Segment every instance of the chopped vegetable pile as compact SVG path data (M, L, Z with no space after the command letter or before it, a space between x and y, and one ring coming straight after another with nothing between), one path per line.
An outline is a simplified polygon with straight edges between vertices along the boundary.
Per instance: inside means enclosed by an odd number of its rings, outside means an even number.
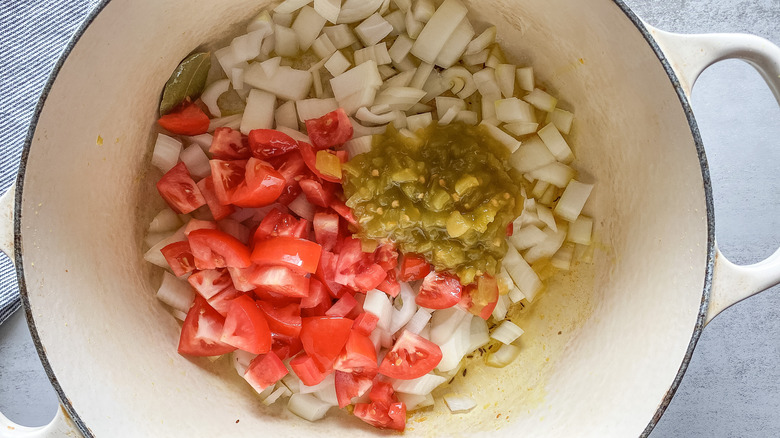
M491 345L485 364L502 368L519 356L522 329L509 318L511 307L529 305L544 288L543 280L558 270L568 270L576 257L587 261L593 220L581 214L593 186L575 179L574 154L565 137L571 131L573 114L558 107L558 100L536 85L533 68L511 65L497 43L495 26L476 33L460 0L285 0L272 11L264 11L247 24L247 32L213 53L193 53L181 62L162 91L158 134L151 163L163 173L155 185L168 207L159 212L148 227L146 260L165 269L157 296L183 324L177 350L184 356L227 356L266 405L285 402L288 410L311 422L322 418L332 407L347 408L359 419L378 428L404 430L408 413L435 405L432 393L462 369L464 357ZM463 394L448 394L442 400L453 414L478 409L474 400Z

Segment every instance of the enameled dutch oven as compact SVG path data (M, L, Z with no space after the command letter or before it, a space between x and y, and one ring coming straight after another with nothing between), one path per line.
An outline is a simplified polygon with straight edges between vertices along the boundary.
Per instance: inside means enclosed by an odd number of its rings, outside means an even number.
M555 279L526 315L522 357L505 369L476 367L454 383L456 391L473 396L480 404L468 414L451 416L442 405L411 417L406 436L636 437L649 434L677 388L704 325L724 308L780 281L780 254L754 266L738 267L725 260L714 242L713 203L704 151L689 103L691 86L704 68L724 58L740 58L754 64L780 99L780 49L765 40L747 35L686 36L664 33L643 23L619 0L471 0L475 21L496 24L502 45L516 63L534 65L538 76L578 117L571 138L581 178L596 184L587 213L595 218L597 242L591 263L579 263L570 274ZM52 425L31 429L15 425L0 415L0 436L190 437L195 436L369 436L385 434L339 413L310 424L279 408L266 408L226 361L190 360L175 353L180 326L154 297L161 274L142 260L144 230L154 212L153 179L146 176L160 88L180 59L197 46L226 37L270 2L251 0L153 0L114 0L103 2L74 39L47 86L28 137L15 194L4 197L8 217L3 242L8 252L13 251L29 326L45 368L63 404Z

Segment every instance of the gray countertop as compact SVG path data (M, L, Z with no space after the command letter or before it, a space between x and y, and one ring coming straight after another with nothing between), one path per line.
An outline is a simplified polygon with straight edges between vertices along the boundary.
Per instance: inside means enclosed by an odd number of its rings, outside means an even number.
M712 67L704 73L694 89L693 106L704 140L714 187L718 244L727 257L739 264L755 263L772 254L780 245L780 198L776 195L780 184L780 108L766 85L752 68L740 61L726 61ZM780 287L775 287L727 310L706 327L679 390L651 437L780 437ZM645 21L664 30L687 33L712 32L746 32L760 35L780 45L780 0L624 0ZM30 426L46 424L53 416L58 402L38 359L22 312L18 312L0 327L0 411L15 422ZM26 8L40 7L47 2L32 0L25 2L2 2L0 8L0 33L5 33L5 27L30 25L16 20ZM83 5L71 8L72 19L83 19L86 9ZM34 56L56 56L62 46L51 45L51 52ZM54 22L53 32L74 26ZM0 105L17 104L3 101Z

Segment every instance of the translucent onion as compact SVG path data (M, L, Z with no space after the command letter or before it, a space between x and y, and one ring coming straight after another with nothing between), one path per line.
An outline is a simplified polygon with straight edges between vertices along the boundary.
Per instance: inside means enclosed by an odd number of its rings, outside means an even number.
M504 320L491 334L491 338L495 339L504 344L510 344L520 337L524 332L520 327L508 320Z
M325 402L310 394L293 394L289 399L287 407L290 412L308 421L316 421L324 417L332 406L331 404Z
M476 401L469 397L450 393L443 396L443 398L449 410L453 413L464 413L468 412L472 409L477 405Z
M396 301L401 300L402 304L400 309L393 308L392 313L392 320L389 332L393 334L397 332L413 318L418 310L418 306L415 302L415 294L410 285L406 282L400 282L400 295L394 299Z
M185 164L191 175L197 180L205 177L211 174L211 169L208 157L198 145L193 144L183 150L180 156L181 161Z
M305 219L312 222L315 212L316 208L313 204L309 203L305 195L302 193L292 201L288 206L291 211L300 217Z
M427 374L419 378L410 380L400 380L396 379L392 381L393 389L398 392L415 395L424 395L429 394L438 386L447 381L447 378L433 374Z
M506 366L516 359L520 352L520 348L510 344L504 344L497 351L490 354L486 361L487 365L494 367L501 368Z
M179 279L168 272L164 272L162 282L156 294L157 298L164 303L170 306L174 309L186 313L190 309L195 297L195 293L188 283Z
M151 164L165 173L174 167L178 162L182 147L182 143L175 138L159 133L155 144Z

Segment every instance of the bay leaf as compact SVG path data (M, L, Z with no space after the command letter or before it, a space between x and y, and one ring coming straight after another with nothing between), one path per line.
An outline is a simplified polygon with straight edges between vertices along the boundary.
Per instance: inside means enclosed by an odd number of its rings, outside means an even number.
M237 91L232 88L232 85L229 90L218 97L217 104L220 109L222 116L227 116L244 113L246 105L245 101L240 96Z
M211 64L210 52L202 52L192 54L185 58L177 67L165 85L160 105L160 114L165 115L181 103L187 98L194 100L201 94L205 87L207 77Z

